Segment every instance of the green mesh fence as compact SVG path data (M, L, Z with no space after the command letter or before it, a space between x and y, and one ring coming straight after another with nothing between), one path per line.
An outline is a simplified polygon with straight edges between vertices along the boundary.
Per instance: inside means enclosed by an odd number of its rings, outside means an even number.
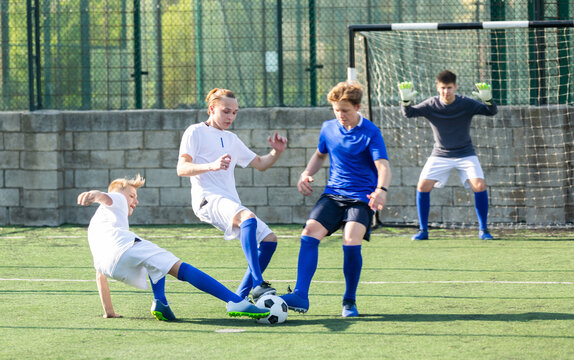
M1 69L0 110L75 109L202 108L207 91L215 87L226 87L237 93L241 107L300 106L326 105L325 93L336 83L346 78L347 56L347 25L365 23L420 22L459 22L501 20L545 20L574 18L574 1L517 0L513 1L417 0L306 0L217 0L0 0L1 11L0 24Z

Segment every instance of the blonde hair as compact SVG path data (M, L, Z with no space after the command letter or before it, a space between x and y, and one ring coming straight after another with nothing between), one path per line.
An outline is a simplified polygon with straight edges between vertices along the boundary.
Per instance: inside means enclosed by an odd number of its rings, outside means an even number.
M231 90L225 89L213 88L208 94L205 100L207 101L208 105L207 113L211 115L210 110L209 110L211 106L214 106L218 104L221 99L225 97L229 98L236 99L235 95L234 94Z
M362 97L363 92L362 87L358 82L354 81L347 81L345 82L341 82L334 86L329 92L327 96L327 99L330 103L343 101L347 101L353 105L360 105Z
M121 192L129 186L133 187L137 189L141 187L145 184L145 179L140 176L140 174L136 174L138 175L134 178L130 179L126 178L119 178L114 180L109 184L108 188L108 192Z

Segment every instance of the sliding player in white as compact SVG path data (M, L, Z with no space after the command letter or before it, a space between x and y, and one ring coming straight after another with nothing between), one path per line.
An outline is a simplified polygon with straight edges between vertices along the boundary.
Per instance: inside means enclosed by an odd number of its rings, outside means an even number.
M100 204L91 220L88 230L88 240L97 274L96 279L105 318L114 318L121 317L114 311L107 279L109 277L139 288L147 289L147 277L149 276L154 296L151 312L159 320L170 321L176 319L167 301L165 293L165 278L168 273L182 281L186 281L197 288L227 302L227 311L230 316L248 316L257 319L269 315L267 309L257 307L232 292L212 277L189 264L182 261L170 252L159 247L155 244L140 237L130 231L128 218L133 212L138 204L137 189L143 186L146 181L138 175L135 179L116 179L109 184L107 193L96 190L80 193L76 202L82 206L88 206L94 203Z

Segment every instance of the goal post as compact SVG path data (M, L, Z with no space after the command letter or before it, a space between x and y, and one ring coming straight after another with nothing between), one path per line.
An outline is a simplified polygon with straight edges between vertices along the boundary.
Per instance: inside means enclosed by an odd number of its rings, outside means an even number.
M574 227L574 20L550 21L504 21L457 23L406 23L349 25L348 30L349 45L347 79L359 81L365 88L366 95L362 105L363 111L381 129L389 150L391 164L400 177L393 176L393 186L399 193L391 197L383 215L386 223L416 224L415 189L419 174L432 149L434 141L430 127L424 118L406 118L402 116L397 83L410 80L418 92L415 103L436 95L436 75L447 68L457 74L458 94L471 97L475 82L491 83L494 98L500 110L495 117L475 116L472 123L471 137L485 174L490 199L489 222L492 226ZM431 220L437 226L476 226L472 196L461 187L458 179L452 173L447 186L432 195Z

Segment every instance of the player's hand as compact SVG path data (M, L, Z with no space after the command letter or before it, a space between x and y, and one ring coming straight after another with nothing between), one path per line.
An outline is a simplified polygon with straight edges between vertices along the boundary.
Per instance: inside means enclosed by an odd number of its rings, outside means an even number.
M229 154L225 154L212 163L211 169L212 171L227 170L230 166L231 161L231 157Z
M114 311L114 313L108 314L107 313L103 315L103 318L121 318L122 316L118 314L117 315Z
M372 210L377 211L379 211L383 209L386 203L387 193L387 192L381 189L377 189L369 195L366 196L369 198L369 206Z
M270 145L277 153L281 153L285 150L287 143L287 138L280 136L276 131L273 136L268 137L268 141Z
M89 192L84 192L78 195L77 202L78 205L83 206L88 206L95 202L96 198L96 192L94 191L87 191Z
M307 175L301 174L300 178L298 182L297 187L300 193L301 193L305 196L307 196L311 195L313 191L311 186L310 183L314 182L314 181L313 177Z
M486 83L476 83L475 85L478 91L478 92L473 91L472 94L477 97L486 104L488 105L492 105L492 93L490 85Z
M402 82L398 83L398 86L403 106L409 106L414 97L419 93L413 89L413 85L412 82L404 81L406 82Z

